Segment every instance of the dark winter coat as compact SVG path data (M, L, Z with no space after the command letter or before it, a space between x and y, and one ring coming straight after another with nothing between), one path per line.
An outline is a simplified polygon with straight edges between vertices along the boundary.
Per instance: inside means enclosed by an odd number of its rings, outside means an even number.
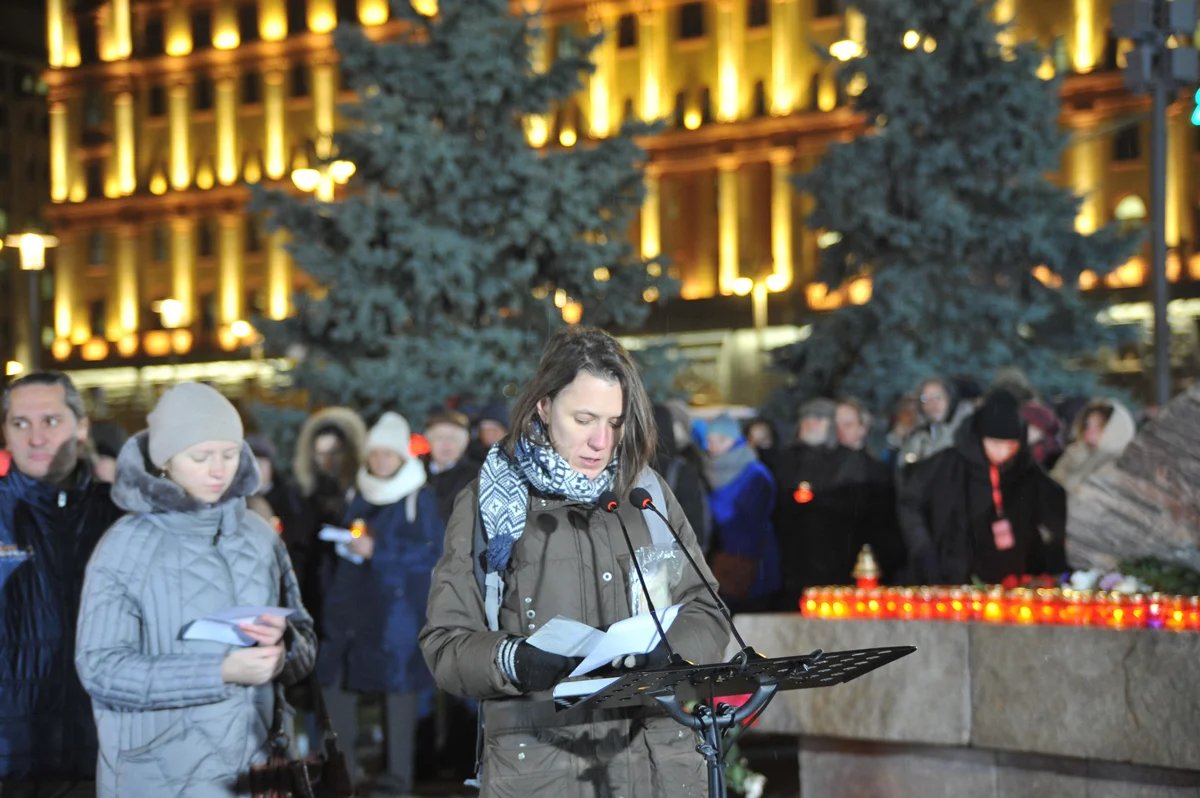
M896 568L902 558L896 527L894 508L894 491L890 472L866 453L845 448L814 447L799 442L781 452L776 474L779 486L776 530L781 546L786 598L784 609L795 610L804 588L819 585L850 583L857 554L866 543L871 545L885 570Z
M254 687L223 682L221 664L232 647L219 642L182 639L182 628L199 617L238 606L285 605L299 611L288 619L286 663L277 681L287 686L311 670L317 642L282 540L261 517L245 508L245 498L258 487L258 468L249 446L244 445L235 478L220 503L200 504L175 483L148 470L145 432L128 440L120 454L113 500L130 512L105 534L86 570L75 661L82 683L92 697L100 747L96 786L100 797L179 796L206 798L249 794L237 785L253 765L266 761L277 692L271 683Z
M477 478L481 467L479 462L464 457L448 469L435 473L426 465L428 476L427 484L433 491L438 502L439 515L444 523L449 519L457 495Z
M407 519L407 499L383 506L370 505L361 495L355 498L348 509L345 525L357 518L363 519L375 541L374 556L360 565L339 557L324 607L325 622L316 672L321 683L328 686L341 674L344 687L352 691L415 692L432 686L432 677L420 653L416 638L424 622L432 569L441 554L445 527L439 515L433 490L421 488L415 500L415 520Z
M74 669L75 628L86 563L100 537L121 513L111 501L109 485L92 480L87 464L81 463L72 487L64 488L30 478L12 467L0 480L0 623L0 779L41 778L94 778L97 738L89 701Z
M711 545L713 523L711 509L708 502L710 487L698 463L679 451L672 428L671 411L664 405L655 405L654 410L656 427L658 432L655 459L653 463L654 470L661 474L680 504L693 530L702 549L707 552Z
M481 699L485 732L482 781L482 798L549 796L557 798L707 796L707 785L692 734L655 709L556 711L547 693L523 694L505 678L495 661L499 644L510 635L527 636L558 614L601 629L630 616L630 559L618 519L594 506L551 497L532 495L523 535L514 545L499 616L500 631L489 631L472 560L474 526L477 513L477 485L459 495L447 530L445 551L435 570L426 625L421 634L421 647L440 687L457 695ZM727 628L695 573L685 566L680 582L672 590L672 601L685 604L667 635L678 654L699 664L720 661L728 639ZM665 486L666 513L708 578L712 579L681 508ZM652 544L643 514L628 503L618 509L636 548Z
M988 463L979 434L969 422L959 429L953 446L909 467L901 482L898 513L909 556L910 581L925 584L965 584L975 577L987 583L998 583L1011 574L1058 572L1066 569L1064 549L1066 502L1064 490L1034 461L1023 440L1017 455L999 470L1004 513L1011 524L1015 546L1003 551L996 548L992 525L997 518Z

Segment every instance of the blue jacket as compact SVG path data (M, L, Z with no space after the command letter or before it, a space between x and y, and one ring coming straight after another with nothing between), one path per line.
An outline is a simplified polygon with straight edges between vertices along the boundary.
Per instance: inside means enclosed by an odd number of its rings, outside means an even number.
M771 594L781 587L778 546L772 522L776 490L775 481L767 467L757 460L752 460L734 478L724 485L713 489L709 497L713 520L713 545L716 551L751 558L757 561L758 567L754 583L745 599L757 598Z
M428 486L418 491L415 521L408 522L405 499L384 506L371 505L360 494L347 509L346 526L355 518L363 518L375 541L374 557L359 565L339 557L331 586L325 598L323 631L316 671L321 684L328 686L342 673L344 688L355 691L414 692L433 686L432 678L418 647L418 633L424 624L432 570L442 553L445 527L434 491Z
M80 683L74 667L75 630L85 566L101 534L121 515L111 500L108 485L93 481L86 466L82 466L74 487L63 488L33 479L14 469L0 477L0 671L0 779L95 777L97 742L90 701Z

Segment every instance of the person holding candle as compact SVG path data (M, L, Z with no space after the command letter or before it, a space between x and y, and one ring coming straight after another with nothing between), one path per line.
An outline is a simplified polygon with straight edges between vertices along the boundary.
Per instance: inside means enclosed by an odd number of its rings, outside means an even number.
M992 390L969 421L956 432L954 446L912 466L899 487L898 514L908 553L908 575L911 582L929 584L965 584L974 578L996 584L1009 574L1057 572L1066 569L1064 548L1066 512L1065 493L1031 457L1016 398L1005 390Z

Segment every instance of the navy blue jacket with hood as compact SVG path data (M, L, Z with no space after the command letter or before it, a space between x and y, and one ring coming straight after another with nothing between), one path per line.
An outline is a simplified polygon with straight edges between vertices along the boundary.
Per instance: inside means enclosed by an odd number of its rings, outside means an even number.
M97 747L91 704L81 685L74 666L75 630L85 566L100 536L122 513L111 501L108 485L94 480L87 465L82 461L68 487L62 487L33 479L12 467L0 476L0 718L0 779L52 778L94 778Z

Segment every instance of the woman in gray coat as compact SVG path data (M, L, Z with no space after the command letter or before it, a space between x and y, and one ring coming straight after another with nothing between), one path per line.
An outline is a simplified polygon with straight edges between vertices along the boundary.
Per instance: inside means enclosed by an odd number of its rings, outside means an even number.
M254 494L260 480L255 459L243 439L242 424L234 407L212 387L185 382L166 392L148 417L149 429L128 440L119 456L113 500L129 513L105 534L88 564L78 625L76 664L83 685L92 698L100 746L97 773L98 796L158 796L221 797L249 794L242 785L251 767L266 760L276 700L283 700L274 683L289 684L303 677L313 666L316 644L311 618L304 609L284 545L264 520L246 510L245 498ZM293 609L290 617L265 613L239 627L251 644L241 647L203 639L184 639L183 631L193 620L234 607L279 605Z

